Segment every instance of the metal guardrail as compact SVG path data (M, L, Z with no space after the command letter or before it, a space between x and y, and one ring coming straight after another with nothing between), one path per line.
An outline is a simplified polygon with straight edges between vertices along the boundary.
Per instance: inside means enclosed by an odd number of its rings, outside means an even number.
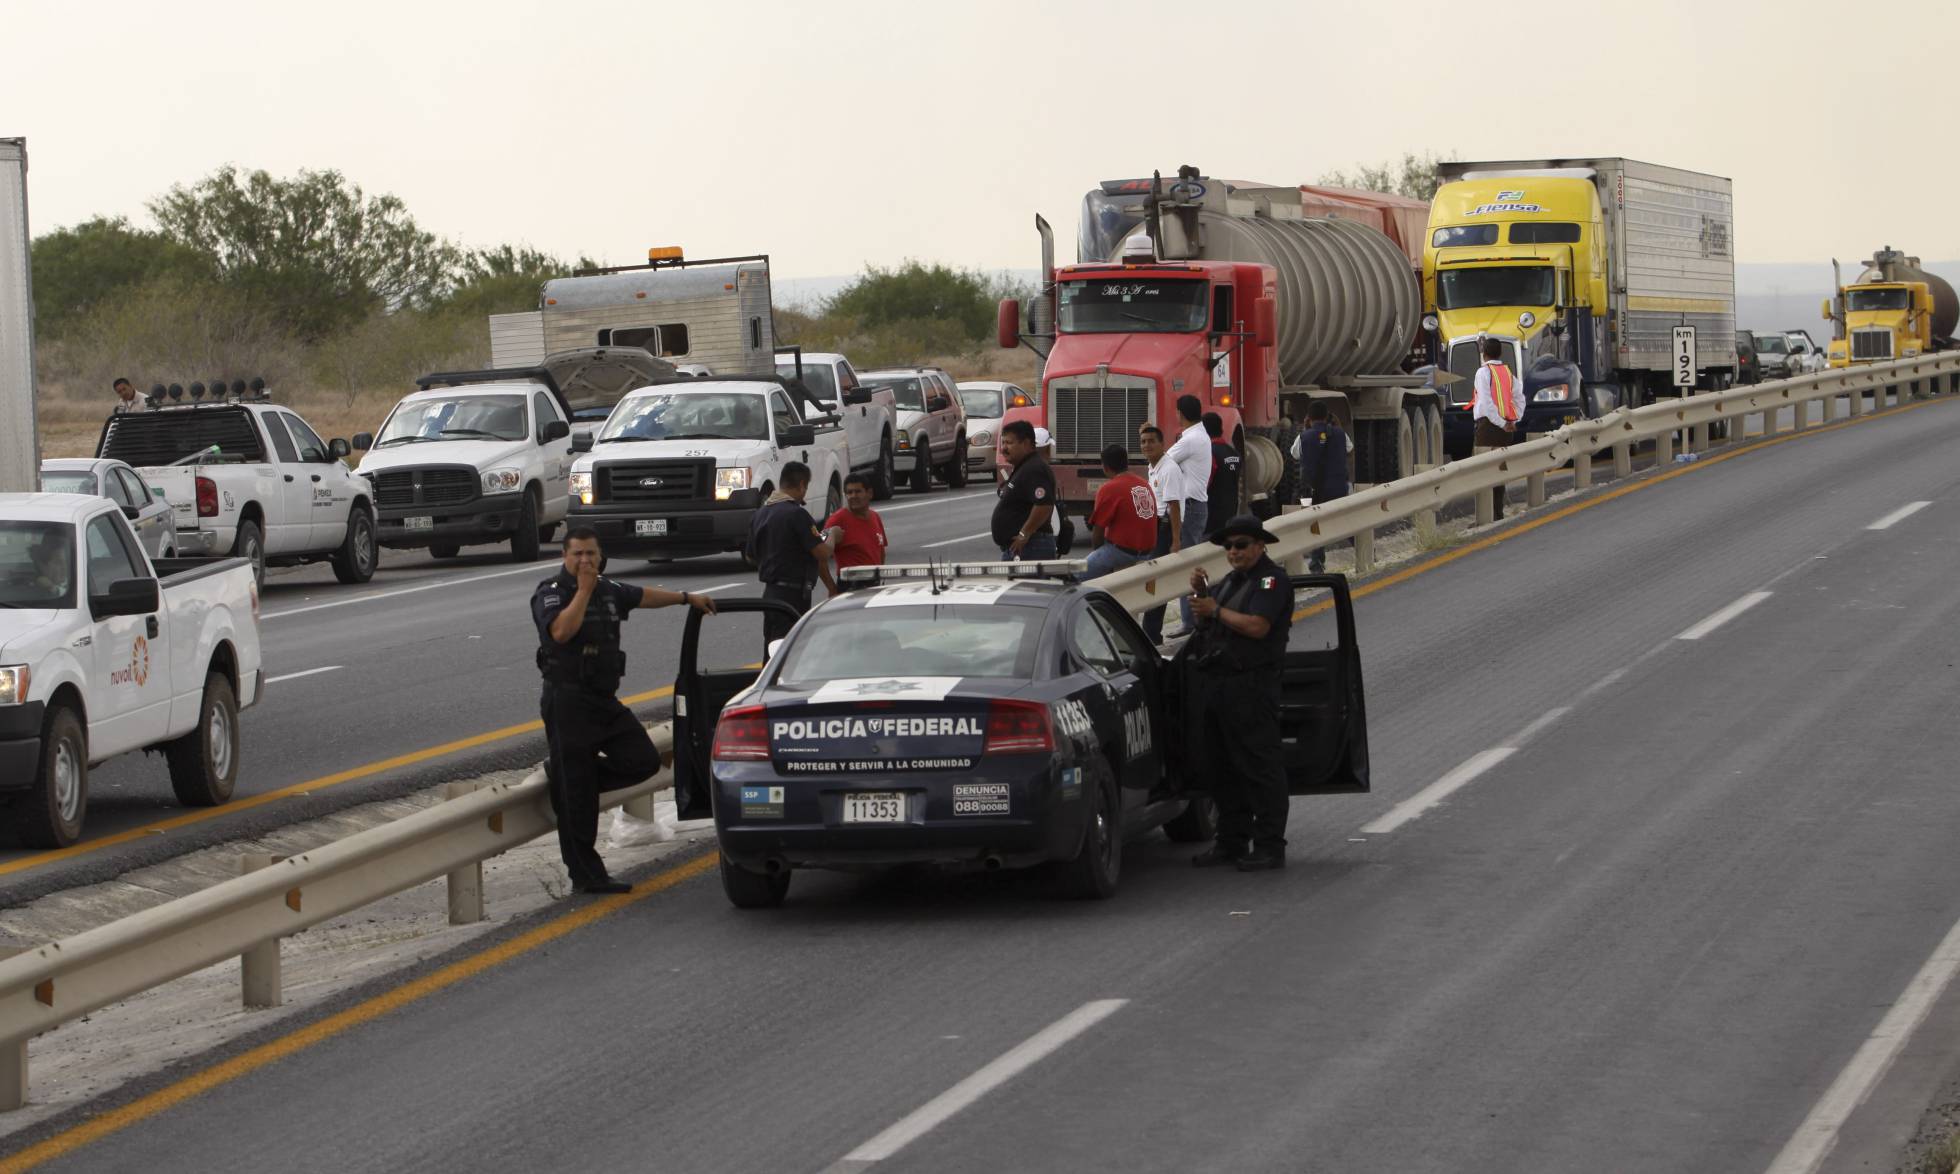
M279 943L281 938L446 875L450 918L458 924L482 919L481 862L549 832L554 826L542 781L459 789L434 807L292 857L242 857L240 877L90 930L0 960L0 1110L21 1107L27 1090L27 1044L31 1038L92 1011L233 957L241 958L243 998L252 1007L280 1002ZM1632 446L1653 438L1667 461L1675 433L1685 433L1689 447L1706 447L1708 425L1726 419L1737 436L1743 416L1765 413L1765 433L1775 434L1777 410L1795 405L1797 430L1809 427L1808 406L1824 401L1823 424L1834 419L1836 397L1848 396L1851 415L1861 413L1867 392L1881 408L1888 390L1903 404L1910 395L1960 392L1960 354L1942 354L1670 400L1561 428L1539 440L1450 463L1267 522L1281 541L1268 552L1280 562L1343 539L1355 538L1364 573L1374 530L1479 493L1479 518L1488 518L1490 489L1525 479L1532 505L1542 503L1545 475L1571 461L1579 488L1590 485L1592 458L1610 449L1620 476L1631 473ZM1208 544L1097 579L1125 606L1137 613L1186 594L1190 569L1223 570L1223 552ZM654 783L602 794L602 809L628 804L649 818ZM671 727L663 723L651 731L663 758L671 758Z
M1354 539L1358 574L1371 572L1373 539L1377 528L1433 513L1447 504L1475 494L1478 521L1489 522L1493 508L1490 490L1525 480L1528 506L1543 504L1545 476L1571 462L1577 488L1591 487L1593 458L1611 451L1618 476L1630 475L1634 446L1654 439L1660 463L1671 461L1675 434L1684 433L1689 451L1706 451L1710 424L1728 421L1731 443L1740 438L1744 418L1761 413L1765 421L1764 435L1776 435L1780 409L1795 406L1797 432L1810 427L1809 406L1822 400L1822 424L1834 421L1838 398L1846 398L1850 416L1864 411L1864 396L1874 395L1873 411L1883 407L1886 393L1894 391L1901 405L1911 396L1960 392L1960 353L1946 353L1815 374L1663 401L1562 427L1537 440L1451 462L1329 502L1271 518L1265 525L1281 541L1267 549L1270 557L1282 564L1315 548ZM1135 615L1188 594L1190 571L1202 566L1214 580L1227 569L1223 550L1208 543L1100 577L1095 582Z
M540 779L478 788L452 784L451 798L426 809L288 858L241 856L241 876L89 930L0 960L0 1111L21 1107L27 1091L27 1040L100 1008L234 957L241 958L244 1005L277 1006L280 999L279 939L446 875L450 921L461 924L483 919L481 862L554 830L546 786ZM630 804L651 819L651 795L668 784L657 777L640 785L601 794L601 809ZM651 731L663 759L671 757L671 728L665 722Z

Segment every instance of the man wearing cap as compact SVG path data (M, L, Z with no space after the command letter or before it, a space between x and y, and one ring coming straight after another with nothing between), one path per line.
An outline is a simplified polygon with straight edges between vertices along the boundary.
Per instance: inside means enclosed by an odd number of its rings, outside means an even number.
M1236 866L1241 872L1284 868L1285 829L1289 804L1279 722L1281 668L1292 622L1293 594L1288 576L1266 554L1267 544L1277 541L1253 515L1239 515L1217 530L1210 541L1225 548L1231 572L1214 590L1202 568L1192 571L1192 608L1198 630L1185 651L1185 726L1193 752L1189 761L1198 777L1206 775L1219 813L1215 845L1193 858L1195 867Z

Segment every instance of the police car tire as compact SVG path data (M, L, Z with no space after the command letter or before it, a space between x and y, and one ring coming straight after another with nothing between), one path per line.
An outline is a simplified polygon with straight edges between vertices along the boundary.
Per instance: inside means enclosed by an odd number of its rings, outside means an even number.
M968 482L968 447L966 438L962 436L958 440L955 447L953 460L946 466L945 479L950 488L957 489L965 487Z
M891 438L887 433L881 440L881 449L878 462L872 474L872 494L875 501L889 500L894 494L896 489L895 469Z
M18 837L26 847L53 849L68 847L80 838L86 812L88 772L86 731L77 712L66 703L58 703L50 709L43 726L41 754L33 789L16 800L13 810ZM64 819L57 796L56 771L63 756L69 769L75 772L78 794L72 814Z
M521 563L535 562L540 556L539 525L538 518L539 510L535 494L527 490L524 495L511 543L513 561Z
M207 676L196 726L189 732L165 745L165 754L174 793L181 804L190 807L211 807L227 803L234 793L239 761L239 730L237 701L228 678L215 671ZM228 751L220 758L213 754L214 735L228 742Z
M1216 803L1210 795L1200 794L1190 799L1180 815L1164 824L1164 831L1168 839L1176 843L1197 843L1213 841L1216 837Z
M1090 801L1081 844L1075 857L1058 865L1054 885L1059 895L1075 899L1098 900L1113 896L1120 878L1123 838L1113 775L1104 759L1096 758L1085 765L1085 797Z
M931 485L931 450L929 441L922 441L915 447L915 464L912 472L910 488L915 493L929 492Z
M719 861L721 879L725 894L732 905L742 909L780 908L788 890L792 874L787 870L772 874L756 873L732 863L724 854L720 854Z
M337 580L343 584L358 584L370 581L378 565L379 558L378 545L372 515L364 509L356 509L350 513L346 533L341 546L331 557L331 565Z

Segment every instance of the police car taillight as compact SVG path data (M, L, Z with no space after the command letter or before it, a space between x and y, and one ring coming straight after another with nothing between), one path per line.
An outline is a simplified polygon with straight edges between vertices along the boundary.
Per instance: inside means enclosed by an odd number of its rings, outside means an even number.
M745 761L766 760L770 757L768 734L764 706L752 706L724 711L717 724L711 755L715 761Z
M1054 748L1052 728L1047 705L1040 702L998 699L990 701L983 754L1008 753L1052 752Z

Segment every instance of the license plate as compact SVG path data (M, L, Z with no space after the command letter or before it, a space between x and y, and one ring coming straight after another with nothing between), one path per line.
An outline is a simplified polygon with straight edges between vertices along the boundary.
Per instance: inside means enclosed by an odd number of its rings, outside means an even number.
M409 531L428 530L433 529L433 516L412 516L404 519L404 528Z
M905 809L904 796L899 793L849 793L844 796L842 823L905 823Z
M635 521L635 531L638 536L657 536L667 534L667 519L643 519Z

